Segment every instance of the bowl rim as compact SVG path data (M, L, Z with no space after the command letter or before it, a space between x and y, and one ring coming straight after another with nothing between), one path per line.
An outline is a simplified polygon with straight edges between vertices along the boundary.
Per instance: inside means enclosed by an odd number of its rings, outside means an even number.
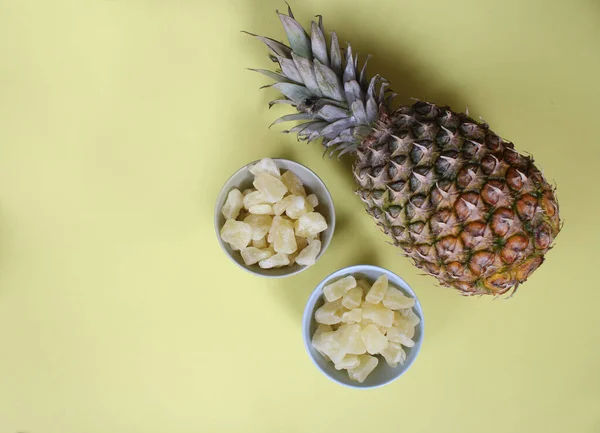
M224 253L236 266L253 275L265 278L284 278L296 275L315 265L305 266L300 265L300 267L287 273L279 275L267 275L259 273L242 264L235 260L225 247L224 242L221 238L220 234L219 219L221 214L219 206L220 199L226 191L231 180L240 173L265 158L262 158L248 163L241 167L228 177L219 191L214 206L214 219L213 223L217 239ZM324 181L312 170L306 166L296 161L285 158L268 158L277 162L282 161L305 170L317 180L322 186L328 201L331 205L331 210L330 221L328 221L328 231L330 228L331 234L327 243L322 243L322 247L315 261L315 263L323 256L331 241L335 232L336 218L335 207L333 199Z
M419 355L425 335L425 321L422 306L415 292L409 284L401 277L388 269L379 266L366 264L359 264L341 268L331 273L321 280L311 293L306 303L302 318L302 334L304 346L309 358L319 371L330 380L337 384L353 389L373 389L382 387L393 382L402 376L413 364ZM397 375L393 376L387 380L377 384L368 386L356 385L339 381L333 377L317 363L311 350L311 337L309 334L315 304L323 294L323 287L327 281L345 274L358 273L367 270L372 270L391 275L405 286L400 287L415 299L415 308L419 314L420 322L420 338L415 342L415 346L411 349L415 351L414 355L409 363L404 365Z

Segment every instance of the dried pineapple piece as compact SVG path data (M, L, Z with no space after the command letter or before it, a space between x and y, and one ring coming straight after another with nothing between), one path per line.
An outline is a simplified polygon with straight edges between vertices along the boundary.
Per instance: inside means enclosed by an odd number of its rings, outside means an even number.
M392 327L388 329L386 336L389 341L397 342L403 344L408 347L413 347L408 345L412 343L404 344L413 338L415 333L415 328L411 326L411 325L407 323L408 326L404 327Z
M293 225L290 221L282 219L278 224L275 230L273 238L273 244L275 251L281 253L292 254L297 250L297 246L294 231Z
M378 327L373 324L369 324L363 328L361 332L361 337L365 345L367 352L371 354L376 354L387 348L388 344L388 340L384 334L382 334Z
M335 364L335 368L338 370L346 369L350 369L358 367L361 364L357 355L346 354L342 359L342 360Z
M271 244L272 244L274 240L274 236L275 232L283 219L283 217L279 216L274 216L272 220L272 223L267 236L267 241Z
M241 254L245 264L247 265L251 265L255 264L264 259L270 258L273 254L270 250L264 249L260 249L253 247L248 247L241 250Z
M221 212L226 219L235 219L238 217L239 213L243 206L243 195L239 190L234 188L228 194L226 201L222 207Z
M270 257L259 261L259 266L264 269L269 269L275 267L279 267L287 265L290 263L289 259L287 254L281 253L277 253Z
M343 312L343 308L340 300L332 302L326 302L325 304L315 311L315 319L317 323L329 325L333 325L341 322L341 316Z
M412 309L413 308L409 308L405 309L399 310L400 315L408 321L411 325L415 326L419 324L420 322L420 318L416 315Z
M408 297L400 290L392 286L388 286L388 288L383 299L383 303L386 307L394 310L398 310L402 309L411 308L415 305L415 299Z
M250 214L259 215L271 215L273 214L273 210L271 205L267 204L261 204L259 205L255 205L249 208L249 210Z
M352 288L356 287L356 279L351 275L343 278L333 283L329 284L324 287L323 292L325 297L328 302L332 302L342 297L347 292ZM341 306L341 300L340 303Z
M281 180L271 174L264 172L260 172L255 178L253 184L261 194L265 201L271 203L275 203L282 199L287 192L287 189Z
M297 219L301 216L307 214L308 212L313 210L312 207L309 208L304 197L298 196L293 195L291 200L285 210L287 216L293 219Z
M393 323L394 317L393 311L387 308L381 304L374 304L367 302L362 303L363 315L363 321L368 320L372 321L372 323L385 327L391 327Z
M286 171L281 175L281 180L287 188L290 193L294 195L299 196L305 197L306 193L302 183L298 177L291 171Z
M362 383L372 371L376 368L378 364L378 359L375 357L367 354L358 356L360 362L359 366L348 370L348 374L351 379Z
M390 367L395 368L398 364L402 365L406 362L406 354L402 347L399 343L390 341L386 349L382 350L380 353L386 361Z
M307 203L314 208L315 208L318 206L319 202L317 197L315 194L311 194L306 197Z
M246 190L242 191L242 195L245 197L248 194L252 192L257 191L253 188L248 188L250 189L244 189Z
M360 287L355 287L346 292L343 296L342 305L346 308L351 310L356 308L360 306L362 301L362 295L363 293Z
M276 163L273 159L269 158L264 158L252 166L249 170L253 175L257 176L262 173L266 173L279 178L280 176L280 171Z
M367 302L369 302L373 304L377 304L382 301L384 297L388 287L388 278L386 274L382 274L382 275L378 277L371 287L365 298Z
M313 242L314 241L320 241L320 234L318 233L313 235L312 235L305 238L308 243L309 244Z
M296 196L290 195L288 195L273 205L273 208L275 215L281 215L285 212L287 208L293 201Z
M248 210L252 207L257 205L266 204L267 204L267 202L259 191L254 191L249 193L243 197L243 205L246 210Z
M360 308L355 308L350 310L343 313L342 316L342 322L348 324L360 323L362 318L362 309Z
M268 247L268 243L265 235L263 238L257 240L253 240L251 244L252 244L253 247L260 249L265 249Z
M364 299L368 293L371 287L371 286L364 278L360 278L358 279L357 280L357 286L361 288L362 292L362 298Z
M314 264L319 253L321 249L321 241L315 241L300 251L296 259L296 263L305 266L310 266Z
M362 337L360 324L345 324L340 326L336 333L339 334L339 338L340 350L348 354L358 355L366 353L366 348Z
M312 346L323 356L327 356L323 350L322 334L333 331L330 325L319 324L316 329L311 342Z
M328 225L325 219L322 215L317 212L310 212L306 214L299 217L295 224L296 235L304 237L308 237L314 235L323 231L327 229Z
M220 234L222 239L229 244L235 250L240 250L246 247L250 242L252 235L252 229L250 225L240 221L229 219L225 223L221 229Z
M252 236L252 240L255 241L259 240L265 237L269 230L271 226L272 222L272 218L268 215L263 215L249 214L243 221L251 226L253 231ZM267 246L265 245L263 248Z

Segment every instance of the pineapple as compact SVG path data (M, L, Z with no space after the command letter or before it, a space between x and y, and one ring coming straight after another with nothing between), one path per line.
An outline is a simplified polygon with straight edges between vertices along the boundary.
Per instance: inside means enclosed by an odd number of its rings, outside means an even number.
M516 151L512 143L501 138L484 123L440 105L421 101L392 110L391 103L396 95L387 88L389 82L377 75L369 80L366 74L366 60L361 68L349 44L345 51L340 49L336 33L327 41L322 21L312 22L309 34L295 19L289 8L288 15L278 13L290 43L289 47L277 41L253 34L269 47L271 59L279 65L279 71L254 69L276 81L272 86L285 96L269 104L289 104L296 108L297 113L283 116L275 122L303 121L288 131L309 142L320 138L327 153L355 154L353 170L358 195L380 229L391 237L393 244L401 248L417 267L437 278L441 285L456 288L464 295L502 294L515 289L539 267L561 228L558 205L553 188L546 180L531 158Z

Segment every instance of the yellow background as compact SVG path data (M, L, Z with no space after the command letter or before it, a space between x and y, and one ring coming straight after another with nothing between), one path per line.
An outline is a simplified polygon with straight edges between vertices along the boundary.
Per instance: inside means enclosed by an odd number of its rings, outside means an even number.
M600 285L598 275L598 187L600 91L600 6L595 0L382 0L375 3L357 0L295 1L295 14L305 25L316 13L324 14L326 30L337 29L341 41L352 41L357 51L374 55L370 69L390 79L404 102L413 97L449 104L485 118L497 132L534 156L548 178L556 182L565 226L547 260L511 300L466 299L422 276L376 230L354 194L347 161L322 159L318 144L306 145L267 127L284 108L267 109L266 102L276 96L274 90L257 91L267 80L243 68L272 66L261 43L238 32L244 29L284 39L275 11L286 7L279 1L92 0L54 1L1 0L0 9L0 433L160 433L235 432L262 433L389 432L531 433L600 432ZM361 263L382 265L404 277L420 296L427 322L423 350L411 370L397 382L376 391L352 391L330 382L313 367L302 346L300 316L309 293L324 276L341 267ZM249 161L266 156L290 157L312 168L325 180L335 200L339 226L326 255L311 269L289 279L269 280L251 276L233 265L221 251L213 230L213 206L219 189L230 174Z

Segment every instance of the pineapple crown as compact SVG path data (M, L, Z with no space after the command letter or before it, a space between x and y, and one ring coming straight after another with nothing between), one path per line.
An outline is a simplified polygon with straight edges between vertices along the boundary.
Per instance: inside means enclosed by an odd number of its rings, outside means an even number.
M322 17L318 16L318 23L312 20L310 36L295 19L291 9L288 4L288 15L277 12L288 38L289 46L269 38L245 32L259 39L266 44L270 51L269 58L280 66L278 70L250 69L273 79L275 83L262 87L274 87L283 94L283 98L269 102L269 108L276 104L288 104L296 108L298 113L285 115L278 119L271 125L289 121L303 121L284 133L296 133L299 139L310 142L321 137L326 153L333 154L339 152L338 156L357 150L358 146L371 132L381 113L389 111L390 103L396 95L387 87L389 83L378 75L369 80L366 73L366 68L370 55L366 58L358 74L358 55L353 55L350 43L345 51L341 49L335 32L330 32L330 44L326 40Z

